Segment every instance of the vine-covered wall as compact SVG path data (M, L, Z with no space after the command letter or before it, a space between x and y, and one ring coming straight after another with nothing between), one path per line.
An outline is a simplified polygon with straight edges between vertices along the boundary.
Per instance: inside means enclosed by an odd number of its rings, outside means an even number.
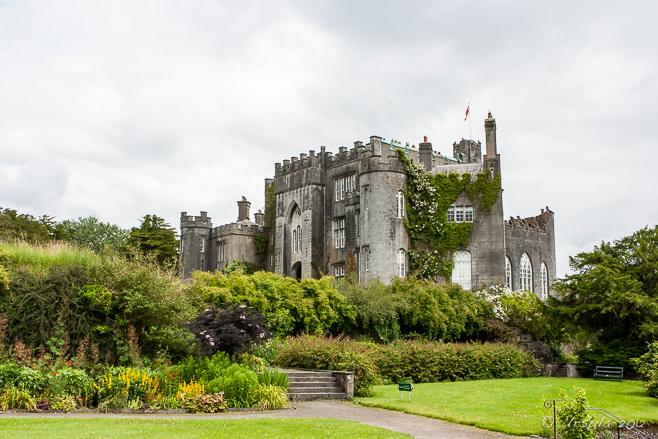
M499 196L501 189L501 178L499 173L493 180L485 173L478 174L474 179L471 174L438 174L434 175L426 173L422 166L412 163L402 150L397 150L398 156L402 162L408 175L406 203L407 213L405 224L409 235L410 247L408 251L410 272L424 279L450 278L453 266L452 253L460 247L467 247L474 223L467 222L459 223L449 222L447 214L449 208L464 190L475 208L478 215L488 215Z

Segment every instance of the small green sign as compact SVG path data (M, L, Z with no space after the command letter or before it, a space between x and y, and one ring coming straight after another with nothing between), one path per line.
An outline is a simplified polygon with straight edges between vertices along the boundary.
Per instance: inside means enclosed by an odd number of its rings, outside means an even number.
M398 388L400 392L404 391L411 392L413 389L413 384L409 383L398 383Z

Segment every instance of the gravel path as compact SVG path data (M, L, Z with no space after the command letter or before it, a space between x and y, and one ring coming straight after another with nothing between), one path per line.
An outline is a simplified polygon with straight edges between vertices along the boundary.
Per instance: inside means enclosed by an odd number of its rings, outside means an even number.
M87 414L39 414L7 413L0 415L0 417L100 417L171 418L222 419L267 418L331 418L349 420L383 428L396 432L408 434L419 439L489 439L520 438L516 436L511 436L416 415L382 409L366 407L347 402L331 401L316 401L312 402L294 402L295 410L287 410L223 413L221 414L185 414L179 415L165 414L161 415Z

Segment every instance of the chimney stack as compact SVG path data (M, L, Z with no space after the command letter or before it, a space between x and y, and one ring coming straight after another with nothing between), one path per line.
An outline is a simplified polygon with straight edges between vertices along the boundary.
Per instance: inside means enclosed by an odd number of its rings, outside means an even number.
M242 196L242 200L237 202L238 204L239 215L238 218L238 222L243 222L247 220L249 220L249 215L250 207L251 203L247 201L246 197Z

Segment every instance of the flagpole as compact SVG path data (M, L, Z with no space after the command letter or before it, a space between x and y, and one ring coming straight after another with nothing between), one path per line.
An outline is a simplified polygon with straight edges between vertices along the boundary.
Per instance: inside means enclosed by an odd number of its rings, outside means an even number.
M470 102L468 103L469 113L468 115L469 119L469 140L472 140L472 133L471 124L470 107Z

